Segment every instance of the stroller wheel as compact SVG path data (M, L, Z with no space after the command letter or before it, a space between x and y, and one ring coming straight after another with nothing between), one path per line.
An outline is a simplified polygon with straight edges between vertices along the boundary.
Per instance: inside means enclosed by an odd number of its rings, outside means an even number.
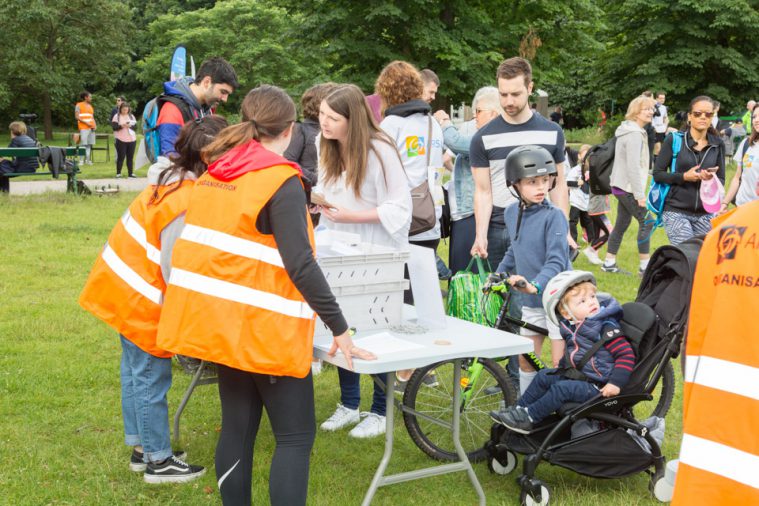
M532 480L531 483L535 488L539 488L539 496L534 496L524 485L521 493L521 502L522 506L546 506L549 504L550 496L550 492L546 485L538 480Z
M515 453L509 450L498 450L495 456L488 459L488 467L491 472L500 475L508 475L516 468L517 462L517 458Z
M649 487L656 499L661 502L671 502L673 495L674 486L666 480L664 476L653 475Z

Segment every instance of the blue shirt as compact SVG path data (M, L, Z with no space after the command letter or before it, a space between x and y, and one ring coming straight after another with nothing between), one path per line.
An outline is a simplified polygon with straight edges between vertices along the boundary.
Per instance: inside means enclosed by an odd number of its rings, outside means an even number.
M541 290L545 289L548 281L560 272L572 269L569 257L569 248L567 240L568 224L563 212L546 201L540 204L534 204L524 209L517 238L517 225L519 209L519 203L511 204L504 212L504 218L511 243L503 259L499 265L497 271L521 275L531 282L537 283ZM542 308L542 295L521 294L523 305L532 308Z

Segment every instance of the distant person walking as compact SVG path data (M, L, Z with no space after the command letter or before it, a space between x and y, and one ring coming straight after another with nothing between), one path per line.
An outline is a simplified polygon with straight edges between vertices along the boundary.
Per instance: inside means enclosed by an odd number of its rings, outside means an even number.
M136 144L136 134L133 128L136 124L136 119L132 113L129 105L125 102L121 102L117 113L111 119L111 123L114 130L114 135L117 155L116 166L116 177L120 179L124 160L126 162L129 178L137 178L133 173L133 163Z
M711 220L715 215L706 210L700 196L700 188L703 181L707 181L716 176L724 185L725 173L724 144L718 133L710 124L715 113L713 101L708 96L698 96L691 101L688 112L682 147L677 157L674 174L669 172L672 159L672 135L666 138L655 164L653 175L654 181L671 185L665 203L662 219L664 227L671 244L676 245L694 236L708 233L712 229Z
M85 148L85 155L84 160L80 159L80 163L89 165L93 165L91 153L92 148L95 143L95 135L96 123L94 115L94 109L92 105L92 96L90 92L85 91L80 94L80 101L75 106L75 117L79 132L79 145Z

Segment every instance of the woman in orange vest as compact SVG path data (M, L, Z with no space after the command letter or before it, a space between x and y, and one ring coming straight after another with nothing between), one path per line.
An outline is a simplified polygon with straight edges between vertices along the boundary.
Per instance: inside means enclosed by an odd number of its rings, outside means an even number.
M136 472L143 472L146 483L188 482L205 473L204 467L189 465L181 460L182 451L174 455L170 444L167 393L171 385L171 354L155 344L163 296L169 276L172 248L184 225L184 216L195 181L207 168L200 158L200 150L227 125L226 119L218 116L208 116L198 123L189 122L182 129L176 143L178 156L171 161L163 157L148 170L149 186L132 203L117 223L95 264L80 297L79 304L119 332L122 348L121 368L122 410L126 444L133 447L129 468Z
M270 500L273 505L300 505L306 502L310 453L316 433L311 365L315 312L335 335L331 353L341 350L352 368L351 355L370 360L374 356L353 346L347 323L315 259L313 231L307 209L300 167L281 156L289 144L296 113L294 102L281 88L265 85L249 91L241 106L242 123L226 128L202 154L210 170L199 179L191 196L184 229L174 248L171 273L158 334L158 345L170 351L217 363L222 414L222 427L215 458L218 485L224 504L251 504L252 461L255 437L265 407L277 442L269 477Z
M697 263L692 293L687 337L685 378L683 394L683 436L672 504L680 506L734 504L759 505L759 386L759 342L756 331L756 316L759 312L759 201L752 201L712 221L713 228L704 241Z

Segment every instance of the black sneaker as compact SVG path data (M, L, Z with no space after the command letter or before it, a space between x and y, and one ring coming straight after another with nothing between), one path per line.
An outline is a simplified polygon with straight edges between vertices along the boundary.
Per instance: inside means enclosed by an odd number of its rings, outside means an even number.
M144 477L144 481L150 484L173 483L183 483L191 481L201 476L205 473L205 468L201 466L190 465L174 456L173 456L160 463L148 462Z
M135 449L134 448L130 458L129 470L135 472L144 472L147 466L144 462L144 454ZM185 451L181 450L174 450L174 456L181 460L185 459L187 455Z
M621 268L615 263L610 266L605 265L604 263L601 267L602 272L616 273L624 275L631 275L631 273Z
M436 373L435 372L431 372L426 375L425 376L422 381L424 386L431 387L437 387L439 384Z
M524 434L528 434L533 430L533 425L525 408L511 406L502 411L490 413L492 419L496 422L515 432Z

